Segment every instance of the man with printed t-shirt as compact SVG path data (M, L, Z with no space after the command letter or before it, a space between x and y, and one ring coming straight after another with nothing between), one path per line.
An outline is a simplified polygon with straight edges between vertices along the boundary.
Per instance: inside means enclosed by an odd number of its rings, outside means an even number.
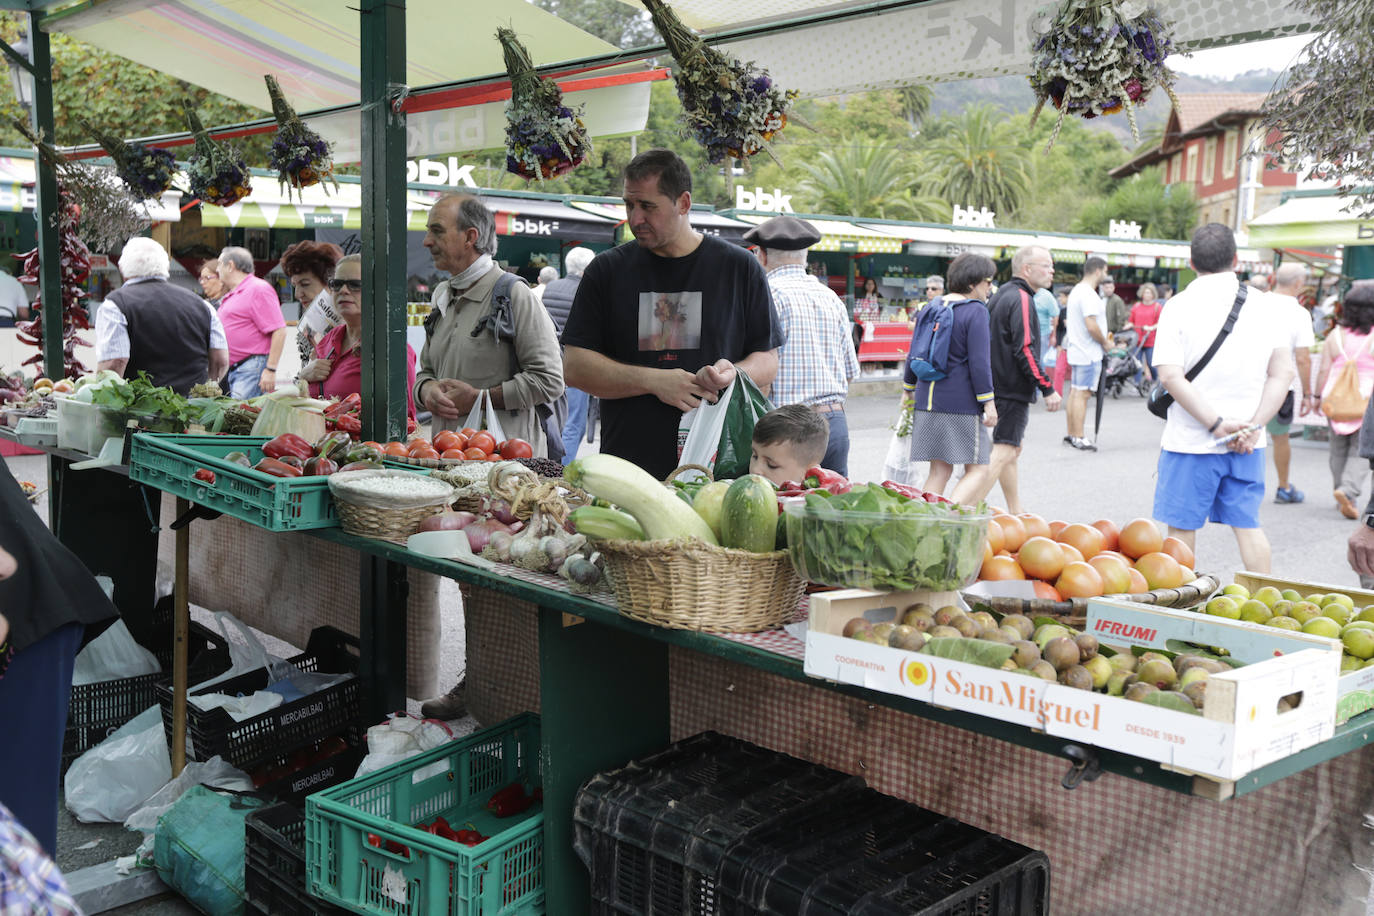
M585 270L562 335L566 382L601 399L602 451L629 460L661 479L677 466L677 430L682 413L717 398L741 368L765 392L778 372L778 348L785 342L761 265L745 250L690 228L691 174L683 160L670 150L654 149L636 156L625 169L624 196L628 224L636 239L597 256Z

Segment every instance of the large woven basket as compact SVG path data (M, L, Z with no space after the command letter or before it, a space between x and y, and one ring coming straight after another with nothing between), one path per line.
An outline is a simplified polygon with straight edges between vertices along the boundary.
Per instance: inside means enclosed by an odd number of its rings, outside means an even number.
M606 574L622 615L663 627L710 632L752 632L777 627L792 617L802 596L804 583L796 574L785 551L761 553L719 547L692 540L637 541L616 539L601 541L596 545L606 559Z
M1068 626L1081 626L1086 623L1087 603L1093 599L1073 598L1063 601L967 595L966 599L970 606L979 609L989 609L1000 614L1021 614L1033 619L1038 616L1063 618ZM1220 587L1218 578L1208 575L1199 575L1195 580L1176 589L1159 589L1144 593L1113 595L1107 597L1139 603L1174 608L1188 607L1206 599Z
M393 470L361 470L332 475L329 479L330 490L338 511L341 526L347 533L404 544L409 536L415 533L423 520L444 510L452 498L453 488L436 480L425 482L436 492L381 499L373 495L358 492L355 486L370 478L393 477L416 479L410 472ZM378 505L378 501L386 501L388 505Z

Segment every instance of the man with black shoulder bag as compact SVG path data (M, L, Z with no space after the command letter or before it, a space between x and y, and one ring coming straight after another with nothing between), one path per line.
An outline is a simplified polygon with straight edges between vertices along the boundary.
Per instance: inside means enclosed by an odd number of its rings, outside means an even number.
M1159 382L1149 401L1150 412L1166 417L1158 468L1153 515L1169 527L1169 533L1195 550L1195 533L1208 521L1229 525L1235 533L1245 569L1266 573L1270 570L1270 545L1259 523L1259 507L1265 493L1265 425L1277 414L1294 376L1291 348L1279 303L1269 294L1246 288L1236 275L1236 243L1230 228L1211 222L1193 233L1190 263L1199 276L1167 304L1160 316L1153 362Z

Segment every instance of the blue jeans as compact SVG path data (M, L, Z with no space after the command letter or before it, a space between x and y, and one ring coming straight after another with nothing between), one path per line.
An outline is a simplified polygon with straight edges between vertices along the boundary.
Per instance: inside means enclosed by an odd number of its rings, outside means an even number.
M823 414L829 425L829 436L826 453L821 462L822 467L848 477L847 464L850 444L847 417L843 409Z
M260 354L249 357L236 368L230 370L227 377L229 396L241 400L255 397L263 393L260 386L261 376L267 365L267 354Z
M562 432L564 454L563 463L571 462L576 456L586 429L589 396L585 391L567 386L566 391L568 407L568 417Z

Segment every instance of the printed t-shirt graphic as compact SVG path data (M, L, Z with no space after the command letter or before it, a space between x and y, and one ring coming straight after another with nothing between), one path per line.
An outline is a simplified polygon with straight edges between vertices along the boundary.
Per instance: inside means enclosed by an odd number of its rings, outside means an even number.
M638 334L639 350L643 352L656 352L700 349L702 324L702 294L699 290L673 292L643 292L639 297ZM672 357L660 357L660 362L672 361Z

